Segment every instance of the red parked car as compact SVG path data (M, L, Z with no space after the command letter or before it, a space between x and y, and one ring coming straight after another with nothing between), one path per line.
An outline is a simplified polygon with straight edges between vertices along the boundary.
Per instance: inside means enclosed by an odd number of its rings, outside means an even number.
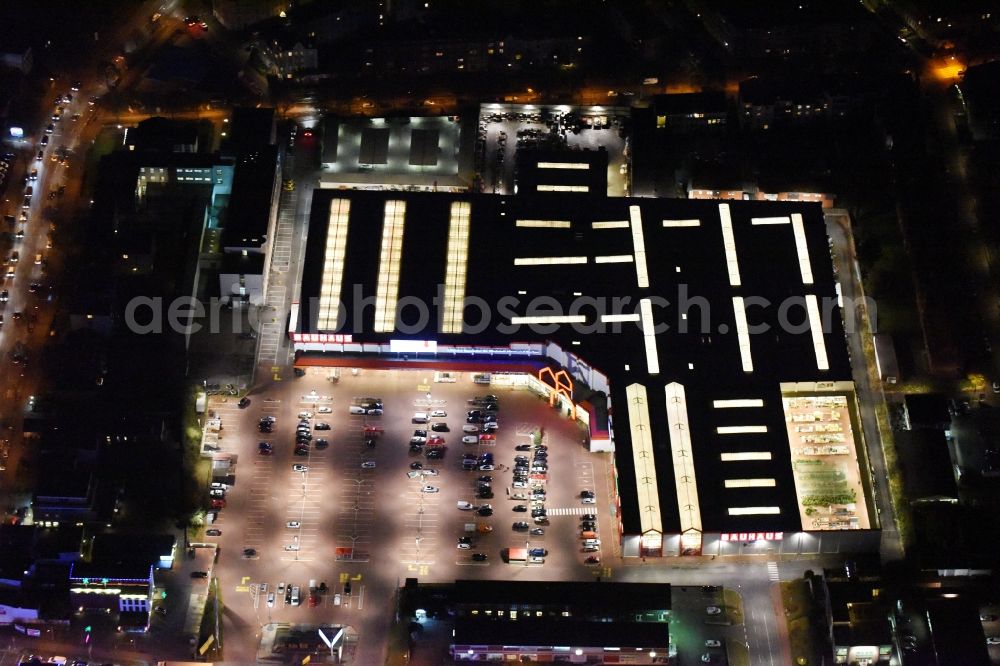
M223 509L226 505L226 500L224 499L217 498L211 500L211 509Z

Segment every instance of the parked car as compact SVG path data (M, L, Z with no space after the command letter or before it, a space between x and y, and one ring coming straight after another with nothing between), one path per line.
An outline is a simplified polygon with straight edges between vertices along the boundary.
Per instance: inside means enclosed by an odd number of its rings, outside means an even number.
M515 531L529 531L530 527L529 523L523 521L519 521L512 524L512 529Z

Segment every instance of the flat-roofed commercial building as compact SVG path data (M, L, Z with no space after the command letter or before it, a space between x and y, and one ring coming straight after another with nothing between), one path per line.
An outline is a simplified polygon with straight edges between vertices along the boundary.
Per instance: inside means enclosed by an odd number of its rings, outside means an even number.
M878 526L830 253L819 204L612 198L572 192L523 192L517 196L323 190L315 193L300 299L293 307L289 329L301 364L349 365L357 356L399 367L419 359L447 368L494 367L491 382L549 393L590 430L590 449L613 451L622 546L625 556L862 550L878 547ZM530 370L564 371L574 387L562 390Z

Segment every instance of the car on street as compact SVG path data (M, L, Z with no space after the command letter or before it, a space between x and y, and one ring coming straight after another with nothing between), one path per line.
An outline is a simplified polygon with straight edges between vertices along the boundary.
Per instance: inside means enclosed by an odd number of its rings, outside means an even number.
M314 415L312 412L307 411L303 411L298 413L297 417L300 419L312 419Z
M515 506L511 509L515 512L526 512L528 511L528 507L526 505L520 504Z
M588 497L584 498L580 498L582 499L580 500L582 504L596 504L596 499L593 497Z
M721 608L714 606L709 606L705 608L708 615L717 615L721 614Z
M273 449L270 444L262 443L267 445L263 446L259 446L258 451L260 455L273 455Z
M328 448L329 444L328 440L322 438L315 440L314 444L317 449L323 449Z
M479 438L475 435L466 435L468 436L463 436L462 440L463 444L467 444L472 445L479 443Z
M596 545L586 545L582 548L583 552L596 552L600 550L600 547Z
M599 556L592 555L585 558L585 564L600 564L601 560Z
M530 451L532 447L530 446L532 445L525 444L521 445L517 445L515 448L516 451Z
M463 432L473 434L479 434L480 430L479 426L474 424L467 424L463 426Z
M423 468L423 463L419 462L420 461L416 461L410 464L410 469L413 470L419 470Z
M361 465L362 470L363 469L373 469L377 466L376 465L375 461L364 461Z
M529 533L533 536L542 536L546 533L545 532L544 528L532 528Z
M270 592L272 593L268 593L267 600L267 605L270 609L270 607L274 607L275 603L275 592Z
M421 488L421 492L430 494L439 492L439 488L430 485L426 485Z
M432 436L427 439L427 445L432 446L439 446L445 444L445 439L440 436Z
M447 411L442 409L438 409L434 410L430 413L430 418L443 418L447 417Z
M486 463L478 465L478 470L481 471L494 471L496 467L492 464Z
M221 498L216 498L211 500L210 505L212 509L221 509L225 508L226 504L226 500Z
M251 404L251 400L249 398L245 397L238 402L238 406L240 409L244 409L250 405Z
M529 523L523 521L519 521L512 524L512 529L515 531L529 531L530 527Z
M475 510L477 507L471 503L464 501L457 501L457 508L460 510Z
M286 528L293 529L299 529L300 527L300 522L298 521L290 521L286 522Z
M547 555L548 551L543 548L533 548L529 550L529 555L539 557L543 557Z
M328 423L323 422L319 422L314 425L315 430L330 430L331 428L330 424Z
M332 412L332 408L328 406L322 406L318 408L317 412L321 414L331 414Z
M485 562L488 558L487 554L483 553L473 553L471 557L473 561L481 562Z
M580 518L581 521L596 521L597 517L593 514L583 514Z
M225 489L211 489L209 492L210 497L217 498L221 498L225 497Z
M450 430L447 423L441 422L435 422L430 425L430 430L436 432L449 432Z
M201 571L193 571L190 575L191 578L196 579L204 579L208 577L207 572Z
M425 476L439 476L438 470L431 468L421 469L421 473Z
M718 648L722 646L721 641L714 639L705 639L705 647L714 648Z
M442 459L444 456L446 450L442 447L436 447L438 448L433 448L426 451L425 455L427 459Z
M221 536L222 533L220 529L213 528L211 529L206 530L206 535L209 536Z
M293 464L292 467L293 472L304 472L308 471L308 466L303 464Z
M245 548L242 552L244 558L252 558L257 556L258 554L257 550L253 548Z
M477 515L484 517L488 517L493 515L493 508L486 506L480 507L477 511Z

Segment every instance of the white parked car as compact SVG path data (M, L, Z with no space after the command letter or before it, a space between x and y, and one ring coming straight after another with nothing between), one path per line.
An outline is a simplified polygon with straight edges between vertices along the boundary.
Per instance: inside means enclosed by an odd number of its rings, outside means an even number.
M332 412L332 408L328 406L322 406L317 409L318 413L323 414L331 414Z
M439 492L439 488L434 486L426 485L421 488L421 492L430 494Z
M366 409L362 407L354 405L349 405L349 413L352 415L362 415L366 414Z
M480 430L479 426L474 424L467 424L463 426L463 432L467 433L478 434Z
M307 411L303 411L298 413L298 418L303 419L312 419L314 415L312 412Z
M466 435L462 439L463 444L478 444L479 440L478 436L474 435Z
M440 409L434 410L429 415L433 418L443 418L447 417L447 411Z
M361 464L361 468L364 469L373 469L377 466L376 465L375 461L366 461Z
M714 606L709 606L705 608L708 615L717 615L721 614L721 608Z
M721 647L721 641L713 639L707 639L705 642L705 647L716 648Z
M290 521L286 522L286 527L290 529L296 529L300 528L300 522L298 521Z
M438 476L439 474L438 470L429 468L427 469L423 469L419 471L425 476Z
M269 607L273 607L275 603L275 593L271 592L272 593L268 593L267 600L267 606Z
M292 468L294 472L304 472L308 471L308 466L303 464L293 464Z
M284 548L285 551L298 551L299 549L299 545L297 544L289 544L291 545L286 545Z
M457 508L460 510L473 510L477 508L476 506L466 501L457 501Z
M545 560L544 557L535 556L531 556L528 561L532 564L544 564Z

